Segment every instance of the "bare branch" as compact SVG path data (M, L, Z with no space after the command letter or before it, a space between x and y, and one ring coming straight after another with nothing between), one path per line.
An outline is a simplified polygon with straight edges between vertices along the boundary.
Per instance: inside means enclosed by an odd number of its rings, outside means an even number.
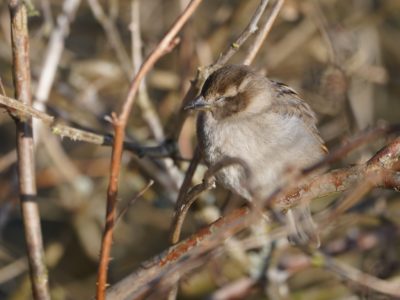
M45 55L45 60L42 69L35 95L35 103L34 105L38 110L45 111L44 103L47 102L59 63L65 44L65 38L68 37L70 24L73 19L81 1L79 0L66 0L63 2L62 13L57 18L57 27L52 31Z
M114 50L119 61L120 65L126 76L130 80L132 71L132 64L128 54L124 47L122 40L116 27L111 18L107 16L99 2L96 0L88 0L88 2L93 14L97 20L102 26L111 45Z
M278 0L278 1L275 5L268 19L262 27L262 28L257 34L254 42L250 48L244 61L245 66L246 65L250 65L254 59L256 55L262 46L274 23L284 3L284 0Z
M50 128L52 133L61 137L62 138L66 137L74 141L80 141L100 145L111 146L113 142L113 136L107 135L97 134L93 132L69 126L55 120L55 117L36 109L29 105L24 104L17 100L12 98L0 95L0 107L4 107L13 117L21 121L23 121L31 117L41 120L43 124ZM174 144L166 142L163 145L151 147L142 146L136 143L125 141L124 144L124 149L132 152L138 156L141 157L163 158L172 156L177 159L183 159L178 156L174 156L177 151Z
M150 100L144 80L142 82L138 90L137 101L138 105L141 110L144 121L146 122L156 141L160 143L164 141L165 137L160 118ZM140 13L139 0L133 0L131 4L132 20L130 27L132 39L132 57L134 73L138 72L143 62L142 51L142 43L140 31ZM175 184L177 190L179 186L181 185L183 176L180 171L175 165L173 160L167 157L171 155L167 155L165 160L160 162ZM158 149L164 151L168 147L167 143ZM178 151L174 151L176 154Z
M154 137L158 142L162 142L164 139L164 133L161 121L154 107L149 98L146 86L143 81L139 88L138 95L138 106L140 107L144 121L146 122L151 132ZM132 43L132 57L134 73L138 72L143 62L142 51L142 41L140 29L140 0L132 0L131 6L131 10L132 20L130 26L131 35Z
M210 69L210 73L211 73L228 62L228 61L240 48L247 40L248 38L258 30L258 25L259 21L267 6L270 0L261 0L259 5L246 28L244 30L236 40L218 59L213 65ZM275 20L272 20L272 24L273 22ZM282 0L278 1L283 2Z
M315 265L325 268L330 271L334 273L344 280L348 281L359 286L364 287L377 292L394 297L399 298L400 296L400 284L395 282L390 282L386 280L383 280L363 272L349 265L339 261L324 254L320 252L317 252L312 259Z
M189 189L190 181L185 182L186 184L181 188L180 193L174 213L171 229L172 233L171 238L171 243L176 244L179 240L182 227L185 218L191 206L199 196L199 195L215 186L215 182L214 175L222 169L234 165L240 165L245 171L247 179L251 176L249 168L243 160L236 158L225 158L220 161L208 169L203 178L203 182ZM192 178L194 169L197 165L200 158L200 152L197 147L195 155L187 172L187 178Z
M139 192L135 195L119 213L116 219L116 223L121 219L128 210L139 198L143 196L146 191L154 184L154 180L150 180L148 184Z
M24 226L28 260L30 268L30 277L32 286L33 298L40 300L50 299L48 284L48 275L45 263L39 211L36 199L35 163L33 149L32 118L27 118L23 121L16 119L17 135L18 170L19 180L19 189L22 215ZM31 105L32 103L30 88L31 79L30 75L29 52L29 41L27 13L27 9L24 2L16 0L10 0L9 5L11 20L12 54L13 52L13 75L16 98L26 105Z
M191 161L183 182L181 188L180 188L178 197L174 211L173 221L172 222L170 231L171 231L170 241L172 245L176 244L179 240L182 226L187 212L189 208L189 206L184 213L184 207L188 204L187 195L190 188L195 171L199 163L201 158L201 154L199 149L200 148L196 147L193 159Z

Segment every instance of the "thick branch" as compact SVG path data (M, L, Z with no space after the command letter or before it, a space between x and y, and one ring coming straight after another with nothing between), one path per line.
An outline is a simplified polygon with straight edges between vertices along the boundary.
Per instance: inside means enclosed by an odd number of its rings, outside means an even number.
M48 286L48 278L47 269L45 263L39 212L38 205L36 201L35 163L34 159L33 146L32 119L29 117L22 121L16 118L17 134L17 144L19 188L22 216L24 224L27 252L30 269L30 275L33 294L33 298L42 300L50 298ZM27 105L31 105L29 52L29 39L27 23L27 10L23 1L11 0L9 4L11 19L11 28L13 63L13 75L15 91L15 97L23 103Z

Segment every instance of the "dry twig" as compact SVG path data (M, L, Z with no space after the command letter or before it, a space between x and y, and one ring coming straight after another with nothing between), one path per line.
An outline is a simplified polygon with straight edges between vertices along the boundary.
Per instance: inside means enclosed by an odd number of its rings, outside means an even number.
M28 260L30 268L30 276L33 294L33 298L43 300L50 299L47 270L45 263L39 212L38 205L36 201L35 163L33 149L32 118L27 118L23 121L15 119L17 130L17 143L19 186L22 216L24 225ZM32 105L30 89L29 39L27 23L27 9L23 1L11 0L9 4L11 19L11 28L13 63L13 74L16 98L26 105Z
M73 127L66 125L61 122L57 121L55 117L47 113L43 112L12 98L0 95L0 105L9 111L13 117L22 121L29 117L32 117L42 121L44 125L50 128L52 133L61 137L62 138L66 137L74 141L79 141L99 145L111 146L114 138L112 136L99 134L86 130ZM162 146L149 147L141 146L136 143L128 141L124 141L124 149L132 152L139 157L143 157L162 158L171 156L171 154L176 153L175 145L170 143L166 143ZM173 157L177 159L183 159L178 156Z
M271 14L256 36L255 40L248 51L247 55L243 63L246 65L250 65L259 51L262 46L262 45L271 29L284 3L284 0L278 0L278 1L275 5L271 13Z
M143 80L138 91L137 101L138 105L141 110L143 119L146 122L156 141L160 143L164 141L165 137L160 118L149 98L144 80ZM140 23L139 0L133 0L131 6L132 21L130 25L132 40L132 57L134 73L138 72L143 62L142 51L142 41L140 31ZM182 182L183 176L180 171L175 165L173 160L167 157L171 155L167 155L164 160L161 161L162 166L166 171L169 177L171 178L175 185L177 190ZM159 149L168 150L168 143L164 143L163 147L159 147ZM169 153L177 153L176 149Z
M128 54L124 47L122 40L118 31L114 23L111 18L107 16L99 2L96 0L89 0L88 2L93 14L97 20L102 26L111 45L115 52L120 65L126 76L127 79L131 78L132 64Z

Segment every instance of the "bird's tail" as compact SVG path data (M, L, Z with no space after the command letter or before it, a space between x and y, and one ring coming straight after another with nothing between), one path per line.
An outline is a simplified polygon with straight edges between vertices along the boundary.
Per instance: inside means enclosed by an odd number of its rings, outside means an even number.
M310 208L308 203L301 203L296 206L289 209L287 213L288 237L290 242L295 244L308 245L317 248L320 246L320 241L318 232L317 227L312 218Z

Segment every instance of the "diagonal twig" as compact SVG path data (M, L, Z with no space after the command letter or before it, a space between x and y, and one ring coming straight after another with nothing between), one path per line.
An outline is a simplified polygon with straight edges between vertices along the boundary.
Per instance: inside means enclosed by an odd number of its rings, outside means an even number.
M95 133L87 130L69 126L61 122L57 121L55 117L45 112L41 111L10 97L0 95L0 108L3 107L10 112L13 117L21 121L23 121L31 117L40 120L45 125L50 128L52 133L61 137L62 138L66 137L74 141L79 141L99 145L111 146L113 142L113 136ZM172 156L177 159L183 159L180 157L175 155L176 151L175 146L171 143L165 143L161 146L142 146L136 143L128 141L124 141L124 149L132 152L138 156L143 157L145 156L155 158L171 157Z
M246 65L250 65L254 59L256 55L260 49L267 36L271 29L283 5L285 0L278 0L278 1L273 8L271 14L260 30L257 34L255 39L249 50L243 63Z

